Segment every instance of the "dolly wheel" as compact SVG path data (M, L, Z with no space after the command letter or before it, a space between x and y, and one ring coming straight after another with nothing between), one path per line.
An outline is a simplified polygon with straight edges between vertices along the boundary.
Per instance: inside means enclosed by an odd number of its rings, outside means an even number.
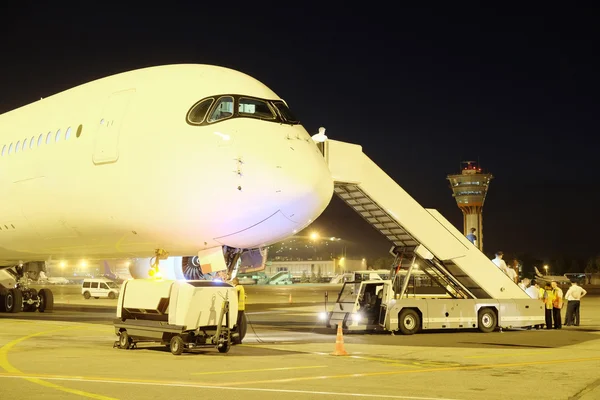
M218 347L218 351L221 353L228 353L231 347L231 343L229 341L225 341L227 342L223 343L219 346Z
M183 352L184 348L184 344L183 339L179 336L175 336L171 339L170 344L170 349L172 354L175 355L181 355Z

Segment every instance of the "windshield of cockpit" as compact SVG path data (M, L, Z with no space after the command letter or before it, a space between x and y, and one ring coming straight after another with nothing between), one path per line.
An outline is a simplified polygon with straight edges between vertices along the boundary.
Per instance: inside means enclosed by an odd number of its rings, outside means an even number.
M280 100L270 100L241 95L219 95L206 98L199 101L188 111L187 118L188 123L195 125L207 125L233 118L250 118L293 125L300 123L297 119L291 112L285 103Z

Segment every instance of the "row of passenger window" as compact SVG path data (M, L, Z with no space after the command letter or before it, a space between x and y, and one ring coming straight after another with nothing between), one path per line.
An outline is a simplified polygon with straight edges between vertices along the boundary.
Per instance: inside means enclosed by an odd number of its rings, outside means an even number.
M17 141L16 144L12 143L2 146L0 156L10 155L14 152L15 153L36 147L40 147L43 143L48 144L60 141L64 136L64 140L69 140L72 132L72 128L68 127L63 136L61 129L57 129L56 133L50 132L46 134L40 134L37 139L33 136L29 139L28 137L22 141ZM81 135L82 129L82 125L79 125L76 131L75 135L78 139Z

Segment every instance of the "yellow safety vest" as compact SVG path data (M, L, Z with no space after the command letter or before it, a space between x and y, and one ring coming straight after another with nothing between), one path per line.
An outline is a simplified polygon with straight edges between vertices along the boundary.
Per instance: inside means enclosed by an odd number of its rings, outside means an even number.
M553 307L554 298L554 294L552 290L545 290L544 297L545 308L548 309L552 309Z
M242 285L239 285L235 286L238 298L238 310L240 311L244 311L245 309L245 290L243 286Z

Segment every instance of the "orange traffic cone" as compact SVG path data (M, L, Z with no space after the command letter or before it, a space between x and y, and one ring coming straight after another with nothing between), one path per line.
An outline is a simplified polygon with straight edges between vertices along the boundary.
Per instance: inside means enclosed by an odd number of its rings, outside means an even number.
M330 355L340 356L344 356L348 355L344 348L344 344L342 327L341 323L338 323L337 333L336 338L336 342L335 351Z
M290 292L289 298L289 302L291 305L292 301L292 295Z

